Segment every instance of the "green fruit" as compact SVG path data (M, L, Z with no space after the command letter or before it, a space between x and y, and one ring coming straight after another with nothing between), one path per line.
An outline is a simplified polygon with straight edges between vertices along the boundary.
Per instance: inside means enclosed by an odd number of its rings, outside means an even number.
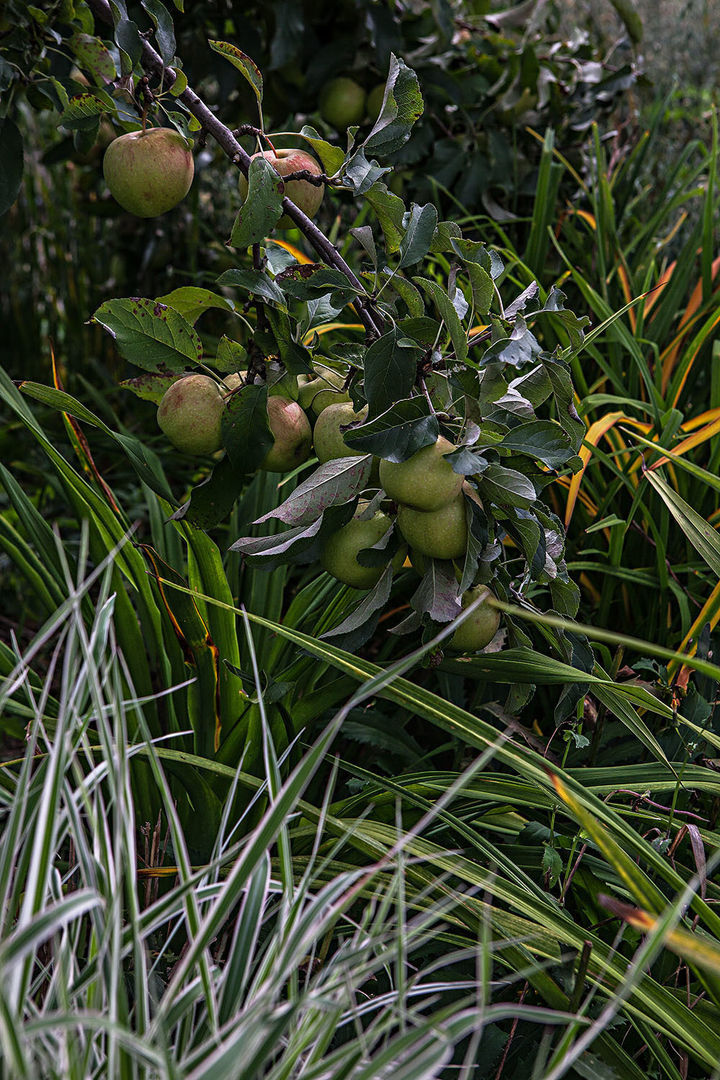
M322 175L322 169L316 159L302 150L287 148L277 150L277 156L270 149L252 156L252 160L258 157L264 157L280 176L302 171L307 171L315 175ZM305 180L290 180L284 186L284 194L311 219L315 217L324 197L324 185L314 185ZM248 180L241 172L238 182L238 188L244 203L248 193ZM293 221L284 213L277 223L276 228L286 229L295 227Z
M218 383L210 377L202 374L194 374L182 378L172 384L163 395L158 409L157 418L160 428L177 449L194 455L211 454L222 447L221 429L221 418L225 402L225 397Z
M481 602L476 609L455 632L449 641L449 648L461 652L472 652L485 648L495 636L500 623L500 613L485 602ZM461 602L463 611L479 597L485 595L492 596L485 585L480 585L466 591L462 597Z
M360 551L372 547L385 535L392 524L391 519L380 510L367 520L361 520L358 515L366 508L367 504L360 502L354 518L329 538L322 552L321 563L323 569L342 582L359 589L368 589L375 585L385 570L385 565L369 567L362 566L357 560L357 556ZM395 570L402 566L404 555L404 548L394 556L392 563Z
M357 456L360 452L351 448L346 445L341 427L364 420L367 415L367 408L363 408L360 412L355 412L351 402L342 402L335 404L331 404L322 411L315 425L313 436L314 449L320 463L341 457Z
M194 172L193 156L183 136L172 128L153 128L148 130L127 133L113 140L105 152L103 163L104 177L112 195L123 208L134 215L145 218L158 216L172 209L185 197L192 183Z
M461 495L434 511L420 511L404 505L398 506L397 525L404 538L413 550L419 554L439 559L456 559L464 555L467 544L467 530L465 498Z
M365 114L366 95L364 89L350 77L340 76L327 83L321 92L319 99L319 111L324 120L338 131L343 132L348 126L361 123Z
M318 365L315 369L316 377L299 376L298 402L306 411L311 409L317 417L326 408L331 405L350 401L349 393L344 389L345 375L331 368Z
M375 86L368 94L366 104L366 111L370 122L374 124L380 114L383 104L385 89L385 84L382 83Z
M406 461L399 463L382 460L380 466L380 482L389 498L417 510L430 511L438 509L455 498L461 490L464 478L461 474L455 473L450 464L444 460L444 456L456 448L441 435L434 444L422 448Z
M259 467L265 471L284 472L294 469L309 457L312 440L312 431L306 415L298 403L279 396L269 396L267 401L268 423L274 438L274 444Z

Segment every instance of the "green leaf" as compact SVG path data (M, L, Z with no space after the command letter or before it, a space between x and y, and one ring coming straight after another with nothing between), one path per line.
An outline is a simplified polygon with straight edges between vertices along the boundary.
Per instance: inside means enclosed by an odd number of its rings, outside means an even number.
M124 389L130 390L138 398L159 404L166 390L182 376L182 372L163 374L149 372L137 377L120 381L119 385Z
M403 220L406 210L402 199L388 190L387 186L381 182L376 182L365 194L365 198L374 211L383 233L387 254L393 254L399 251L404 233Z
M246 473L234 466L229 457L225 457L215 467L206 481L194 487L189 498L172 516L172 520L186 520L199 528L209 530L226 519L246 480Z
M409 396L414 384L420 347L406 339L400 337L396 326L390 331L372 343L366 351L364 362L364 391L368 403L370 420L373 420L396 402Z
M14 203L19 192L23 174L24 162L22 136L17 126L12 119L6 117L0 121L0 216L4 214Z
M202 313L213 308L231 312L235 310L234 304L227 298L210 290L194 286L183 286L157 298L157 302L167 305L180 313L190 324L194 324Z
M478 485L484 501L501 505L506 505L523 508L528 508L536 501L537 495L533 484L524 474L497 464L490 464L478 479Z
M322 163L325 173L329 176L333 176L338 173L345 159L345 154L340 148L328 142L310 125L304 125L298 134L310 144Z
M395 403L384 413L372 421L345 433L345 442L351 448L363 453L370 453L394 462L405 461L421 448L436 442L439 434L439 423L424 396L419 395Z
M367 486L372 464L370 455L333 459L319 466L308 479L301 483L284 502L257 519L253 524L260 524L272 519L277 519L290 526L304 526L320 517L328 508L350 502Z
M389 72L382 111L362 146L369 154L388 155L401 148L410 136L412 127L423 113L424 105L416 74L400 59L391 53Z
M262 102L263 92L263 78L259 68L250 57L235 46L227 42L215 40L209 40L208 44L215 51L226 58L236 69L240 71L252 88L259 103Z
M267 386L246 385L227 399L221 418L222 441L235 468L241 474L248 475L257 469L273 445L274 439L268 423L267 404Z
M175 55L176 43L172 18L163 4L158 0L141 0L143 8L147 11L156 27L155 37L162 60L165 65L170 65Z
M107 301L99 307L92 317L92 321L99 323L112 335L122 356L145 370L173 374L188 361L193 365L202 361L203 351L199 336L191 325L179 312L157 301L143 298L127 298Z
M399 268L401 269L420 261L429 251L435 231L438 217L436 209L431 203L421 207L413 202L404 235L400 247L400 257Z
M223 273L217 280L217 284L223 286L238 287L252 296L259 296L264 300L272 302L284 308L286 306L284 294L269 276L261 271L236 269L231 269Z
M77 59L79 67L85 72L91 75L96 84L102 85L115 79L116 75L116 66L111 54L100 38L84 33L75 33L69 38L67 43Z
M246 248L263 240L274 228L282 215L282 202L284 194L284 183L281 177L264 157L254 157L250 164L248 174L248 193L235 220L229 242L233 247Z
M716 576L720 577L720 540L715 529L675 492L657 472L645 470L644 477L659 494L682 530L687 539L699 553Z
M447 328L451 338L457 360L464 363L468 360L468 348L467 337L459 317L448 294L437 282L421 277L416 277L412 279L422 288L434 304Z
M550 468L557 469L564 465L574 453L569 435L557 423L547 420L541 420L518 425L505 435L500 443L496 444L498 447L508 449L542 462Z

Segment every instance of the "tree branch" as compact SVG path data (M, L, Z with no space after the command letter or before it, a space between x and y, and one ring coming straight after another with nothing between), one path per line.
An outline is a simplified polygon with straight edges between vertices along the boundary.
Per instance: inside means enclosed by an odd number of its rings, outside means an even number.
M177 98L215 140L233 164L247 176L250 162L250 157L227 126L222 123L189 85ZM301 231L323 261L343 273L354 288L364 292L363 285L324 233L289 198L283 197L283 211ZM383 335L384 321L381 314L366 297L361 296L353 301L370 340ZM147 40L143 38L142 61L143 67L157 75L162 81L164 87L169 88L175 80L160 56ZM108 0L88 0L89 7L100 20L114 26L112 12Z

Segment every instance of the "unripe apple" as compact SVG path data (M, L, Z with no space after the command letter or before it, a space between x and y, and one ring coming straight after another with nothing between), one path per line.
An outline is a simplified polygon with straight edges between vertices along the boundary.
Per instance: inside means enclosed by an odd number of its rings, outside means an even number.
M482 600L476 609L454 633L449 642L449 648L461 652L472 652L485 648L495 636L500 623L500 613ZM493 596L483 584L465 591L461 599L462 610L466 608L480 596Z
M382 460L380 466L380 482L388 497L400 503L418 510L434 511L457 497L462 487L464 477L453 470L451 465L443 457L456 449L448 440L440 436L435 443L422 448L404 462L398 463Z
M259 467L264 470L274 472L285 472L294 469L309 457L312 440L312 431L306 415L298 403L279 396L269 396L267 400L268 423L274 438L274 444Z
M365 115L366 95L364 89L354 80L344 75L331 80L324 86L319 98L319 111L324 120L340 132L344 132L348 126L361 123Z
M467 545L467 526L465 501L464 496L460 495L450 502L433 511L420 511L405 505L398 506L397 525L404 538L413 550L419 554L439 559L455 559L464 555Z
M331 405L350 401L350 394L344 389L345 375L332 368L319 365L315 367L316 377L299 376L298 402L306 411L311 409L317 417L325 409Z
M321 464L333 459L351 456L356 456L359 452L346 445L341 427L364 420L367 415L367 407L355 412L351 402L342 402L328 406L323 410L314 427L313 438L314 450Z
M192 374L178 380L169 387L161 399L157 415L158 425L176 448L187 453L199 455L213 453L222 447L221 417L225 402L225 396L219 384L209 376L201 374Z
M302 150L287 148L277 150L277 155L270 149L252 156L252 160L258 157L264 157L281 177L292 173L306 170L316 175L322 175L322 168L314 157ZM322 202L324 194L324 185L316 186L304 180L291 180L284 185L284 193L292 202L310 218L314 218ZM247 199L248 189L247 179L241 172L238 183L239 191L243 200ZM282 229L293 228L294 224L288 216L283 214L275 227Z
M372 517L366 520L361 520L358 515L362 513L367 504L360 502L354 518L329 538L322 552L321 563L323 569L342 582L359 589L368 589L375 585L385 570L385 565L366 567L358 563L357 556L360 551L372 547L385 535L392 524L391 519L381 511L377 511ZM393 568L397 570L402 566L405 552L402 548L392 559Z
M127 133L113 140L106 150L103 161L104 177L112 195L125 210L140 217L153 217L161 215L176 206L185 196L190 188L194 173L193 157L185 139L177 130L166 128L152 128L147 130Z

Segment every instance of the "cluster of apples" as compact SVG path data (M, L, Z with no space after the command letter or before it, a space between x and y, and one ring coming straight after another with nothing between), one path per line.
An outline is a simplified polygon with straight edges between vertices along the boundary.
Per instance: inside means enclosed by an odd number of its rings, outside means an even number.
M321 567L341 582L361 590L373 588L384 571L385 565L365 565L358 560L359 553L380 544L395 523L402 541L391 560L394 571L409 563L422 576L430 559L463 560L468 542L467 497L479 501L474 490L445 458L456 448L441 435L435 443L419 450L406 461L397 463L375 457L369 480L369 492L383 488L385 509L377 508L377 499L361 499L352 519L326 540L321 556ZM287 472L306 462L313 449L320 464L358 454L345 442L344 431L367 418L367 408L356 411L346 390L344 375L333 367L317 364L311 375L285 376L270 389L267 400L268 424L274 440L259 468L273 472ZM189 374L172 383L161 399L157 417L159 426L177 449L195 455L213 454L222 448L222 417L228 398L242 387L247 376L246 370L219 380L204 374ZM494 637L501 620L497 611L482 601L452 636L448 645L456 651L467 652L484 648ZM490 592L481 584L466 591L461 600L463 608Z

